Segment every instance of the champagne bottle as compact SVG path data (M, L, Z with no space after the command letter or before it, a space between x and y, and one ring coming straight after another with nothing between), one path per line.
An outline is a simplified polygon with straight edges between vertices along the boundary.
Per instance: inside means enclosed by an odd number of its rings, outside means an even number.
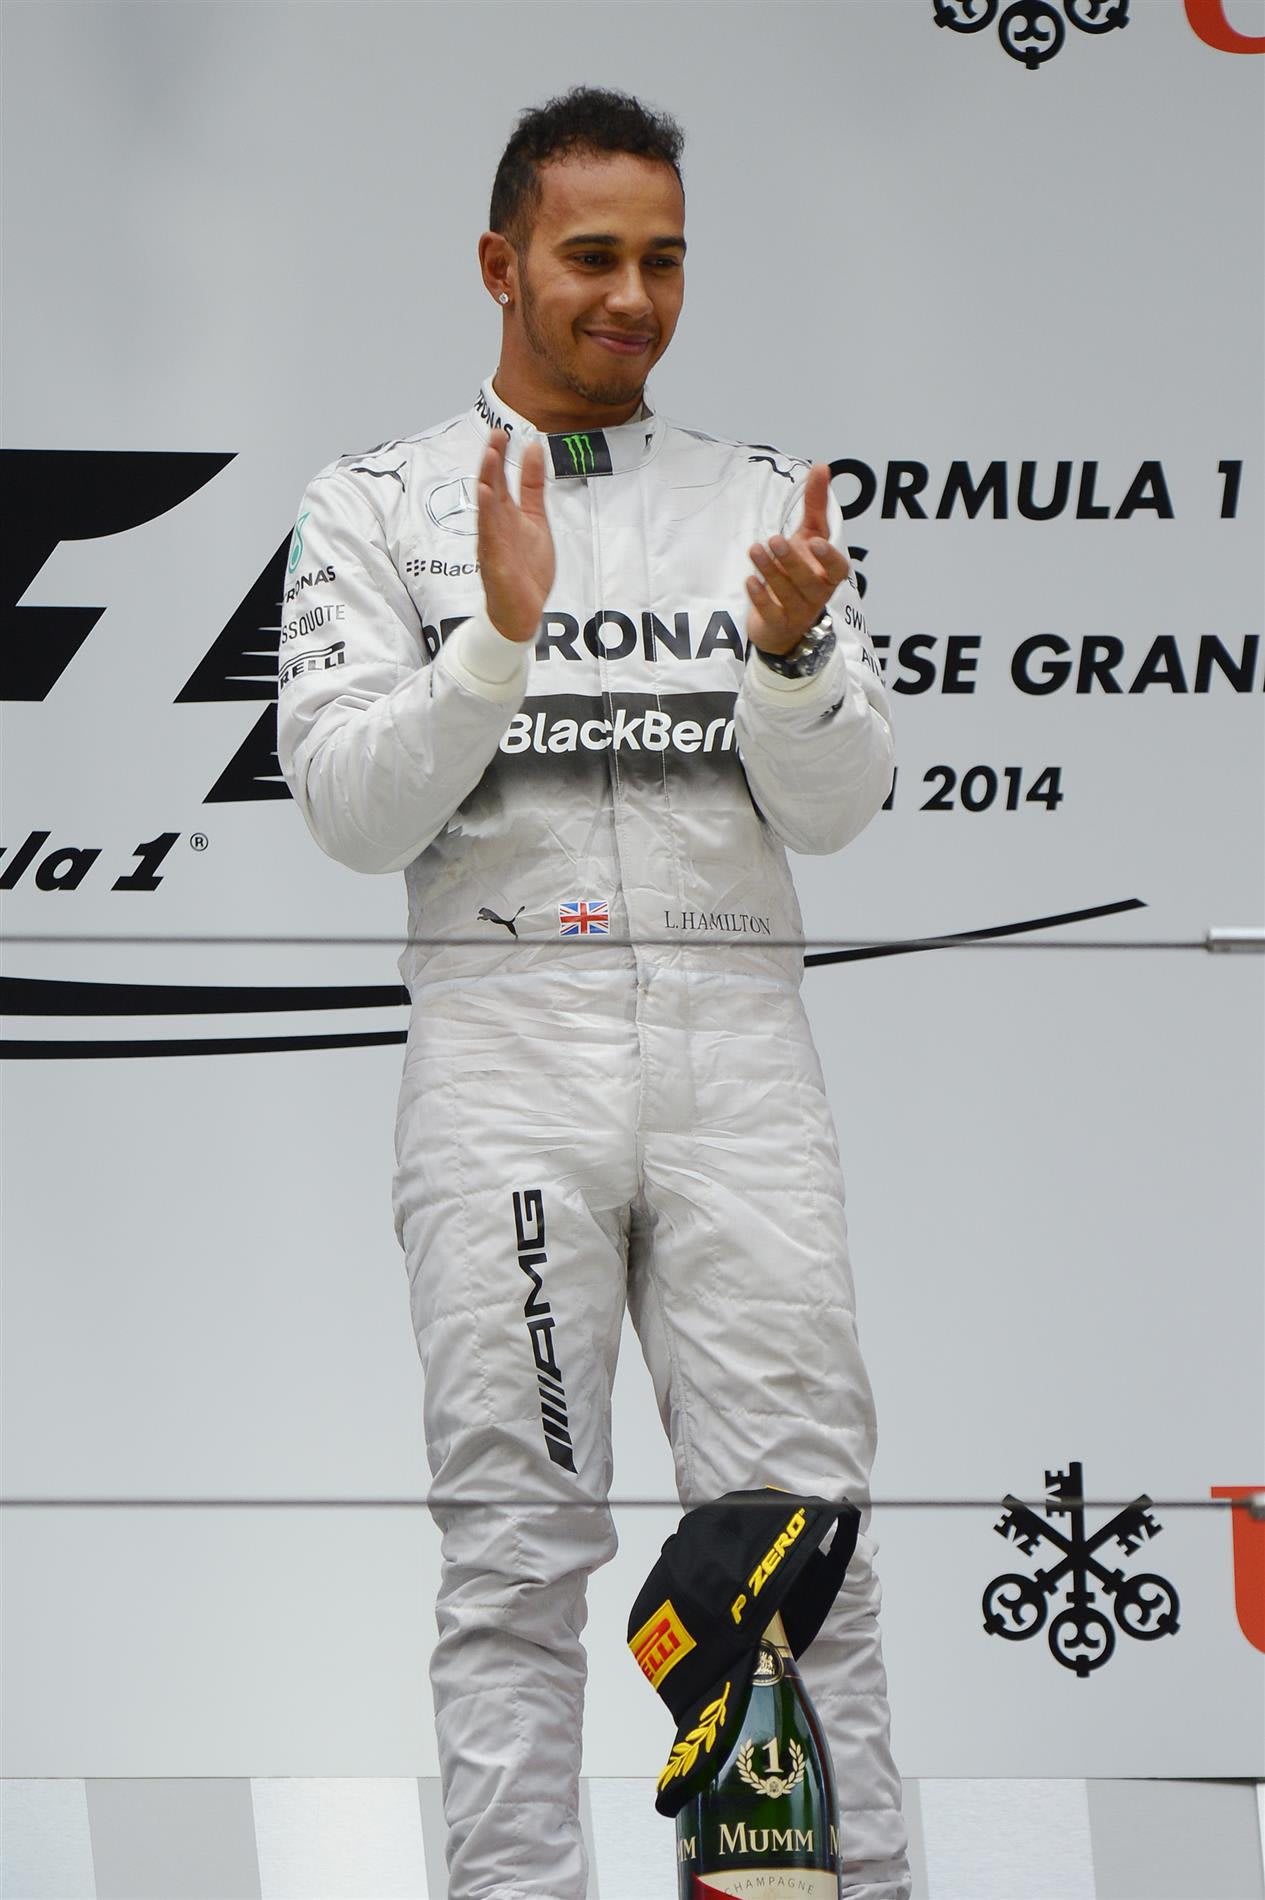
M730 1900L783 1900L792 1895L808 1900L838 1900L838 1812L832 1765L818 1716L801 1678L780 1617L775 1615L762 1640L749 1706L732 1750L712 1781L681 1810L676 1819L679 1900L710 1900L710 1896L726 1896Z

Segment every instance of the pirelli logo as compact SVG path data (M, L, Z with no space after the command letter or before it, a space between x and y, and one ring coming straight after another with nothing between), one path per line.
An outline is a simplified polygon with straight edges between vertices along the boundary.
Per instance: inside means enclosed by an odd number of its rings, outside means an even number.
M345 663L345 641L339 640L326 647L299 654L287 662L280 668L278 676L278 691L284 689L292 679L308 672L330 670Z
M651 1684L656 1688L676 1664L697 1645L668 1598L630 1639L629 1646L639 1666Z

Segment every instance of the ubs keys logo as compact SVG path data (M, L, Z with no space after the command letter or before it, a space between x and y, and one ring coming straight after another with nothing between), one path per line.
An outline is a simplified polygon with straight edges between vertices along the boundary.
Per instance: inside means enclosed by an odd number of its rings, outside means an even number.
M1129 24L1128 0L1063 0L1062 15L1051 0L1014 0L997 19L999 0L933 0L934 24L965 35L981 32L997 20L998 39L1005 52L1032 72L1061 52L1066 40L1065 19L1085 34L1100 35Z
M1044 1543L1053 1547L1054 1561L1033 1576L1010 1572L995 1577L983 1593L984 1631L1014 1642L1036 1636L1046 1624L1049 1601L1063 1591L1069 1603L1050 1623L1047 1643L1055 1660L1084 1679L1111 1659L1116 1635L1108 1618L1095 1606L1095 1584L1111 1600L1116 1626L1135 1639L1149 1641L1177 1632L1179 1605L1176 1589L1162 1576L1142 1572L1126 1578L1122 1570L1104 1562L1104 1546L1113 1543L1128 1557L1162 1529L1143 1493L1095 1532L1087 1532L1081 1463L1072 1461L1066 1471L1046 1472L1046 1519L1067 1518L1067 1531L1043 1519L1010 1493L1003 1500L1007 1510L994 1529L1031 1555Z

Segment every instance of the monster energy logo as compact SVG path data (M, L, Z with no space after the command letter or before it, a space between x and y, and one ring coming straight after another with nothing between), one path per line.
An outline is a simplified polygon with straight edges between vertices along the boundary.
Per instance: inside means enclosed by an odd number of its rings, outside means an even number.
M612 472L611 454L603 432L552 434L549 439L555 476L562 478L583 478Z

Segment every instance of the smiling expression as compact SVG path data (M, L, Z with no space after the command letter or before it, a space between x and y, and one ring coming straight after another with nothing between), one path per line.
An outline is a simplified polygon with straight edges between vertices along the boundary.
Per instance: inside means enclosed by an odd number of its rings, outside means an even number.
M669 164L626 154L578 153L540 166L541 193L525 249L517 253L506 237L487 233L479 246L485 281L495 295L503 287L509 296L496 387L505 402L545 430L618 424L636 413L648 373L667 348L679 318L684 292L684 201L680 183Z

